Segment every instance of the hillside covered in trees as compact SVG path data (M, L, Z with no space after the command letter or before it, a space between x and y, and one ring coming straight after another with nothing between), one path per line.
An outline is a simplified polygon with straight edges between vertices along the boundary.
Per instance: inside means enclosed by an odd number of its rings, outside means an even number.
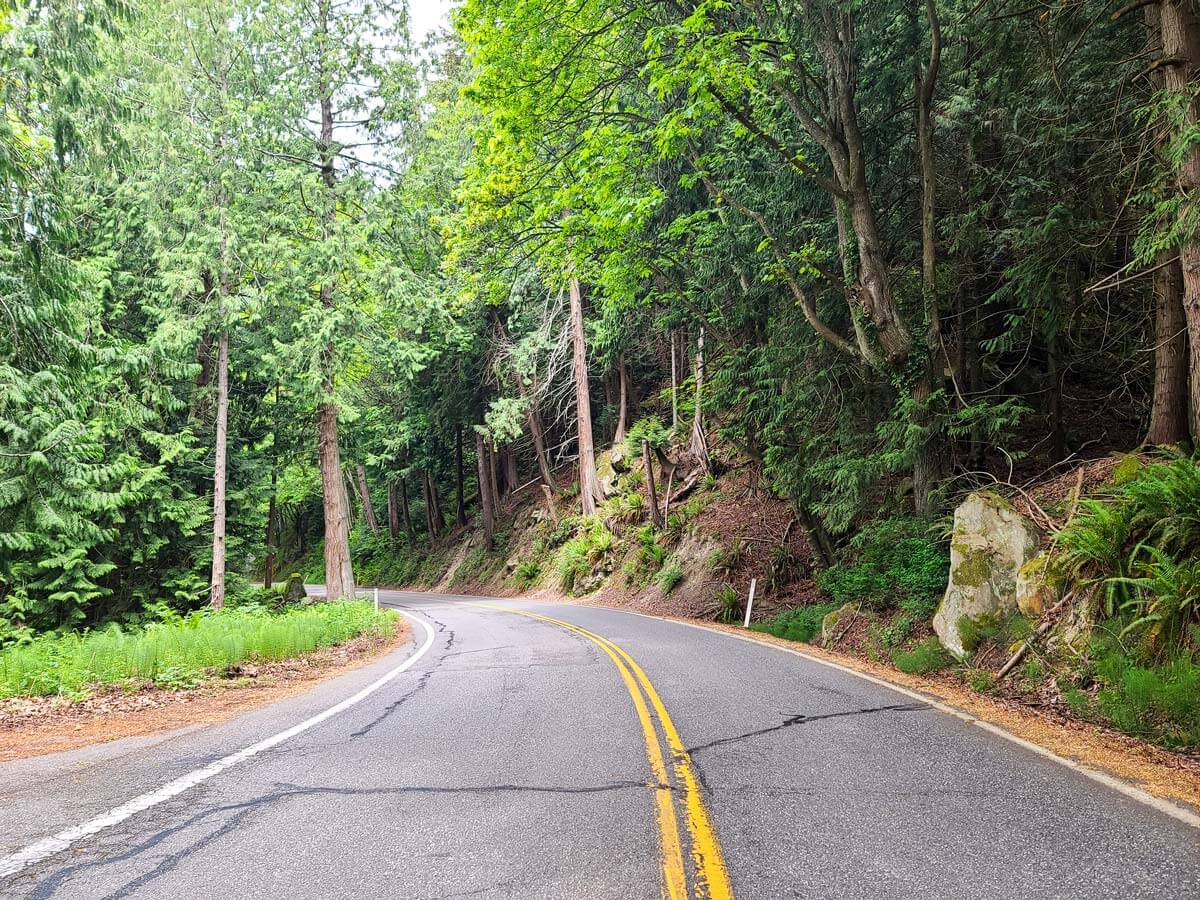
M1192 0L1021 2L465 0L451 11L452 28L414 39L403 0L18 0L0 7L4 118L0 131L0 641L228 603L317 560L331 596L355 596L357 582L417 548L445 547L476 522L487 550L505 553L507 499L525 491L582 536L616 514L654 536L671 529L670 506L734 470L749 500L785 506L821 569L859 558L871 534L898 535L944 556L938 528L966 492L995 487L1018 494L1085 461L1138 450L1180 475L1152 528L1139 519L1147 493L1063 515L1100 533L1066 538L1075 576L1156 660L1195 653L1200 612L1193 444L1200 421L1200 25ZM642 474L619 511L604 451L616 445ZM1106 508L1129 513L1104 532Z

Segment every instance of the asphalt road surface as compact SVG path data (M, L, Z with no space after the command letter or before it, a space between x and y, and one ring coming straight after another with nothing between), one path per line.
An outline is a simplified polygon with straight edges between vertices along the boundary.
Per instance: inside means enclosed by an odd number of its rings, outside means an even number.
M383 591L381 599L412 616L411 645L303 694L222 723L0 765L0 896L43 898L522 898L837 898L1200 897L1200 829L1037 753L907 695L794 654L699 628L591 607Z

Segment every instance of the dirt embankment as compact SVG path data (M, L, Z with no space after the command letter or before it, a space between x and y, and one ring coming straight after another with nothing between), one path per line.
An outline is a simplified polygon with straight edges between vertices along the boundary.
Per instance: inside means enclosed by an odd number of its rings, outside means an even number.
M247 710L298 694L322 681L360 667L409 640L410 626L402 619L397 621L392 638L364 635L337 646L324 648L298 658L257 665L243 664L190 690L169 690L148 685L133 691L117 686L105 688L78 702L62 697L8 698L0 700L0 762L64 751L123 738L153 734L177 728L221 722Z

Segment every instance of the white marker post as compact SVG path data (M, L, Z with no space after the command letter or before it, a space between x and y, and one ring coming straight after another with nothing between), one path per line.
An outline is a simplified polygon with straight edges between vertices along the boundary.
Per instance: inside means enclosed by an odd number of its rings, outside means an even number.
M375 586L373 593L374 604L374 608L376 612L379 610L379 588Z
M751 579L752 580L749 593L744 622L744 627L747 628L749 627L752 608L756 590L757 577Z

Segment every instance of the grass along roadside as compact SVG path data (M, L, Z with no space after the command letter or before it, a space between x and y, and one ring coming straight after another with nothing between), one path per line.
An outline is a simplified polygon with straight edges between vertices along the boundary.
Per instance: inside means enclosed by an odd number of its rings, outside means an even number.
M0 650L0 697L63 695L80 700L102 685L117 685L133 690L149 685L178 689L193 688L244 663L265 663L293 658L367 634L389 639L394 633L398 614L390 610L374 610L371 604L357 601L313 604L272 612L260 607L204 611L170 618L128 631L116 625L90 632L43 636Z

